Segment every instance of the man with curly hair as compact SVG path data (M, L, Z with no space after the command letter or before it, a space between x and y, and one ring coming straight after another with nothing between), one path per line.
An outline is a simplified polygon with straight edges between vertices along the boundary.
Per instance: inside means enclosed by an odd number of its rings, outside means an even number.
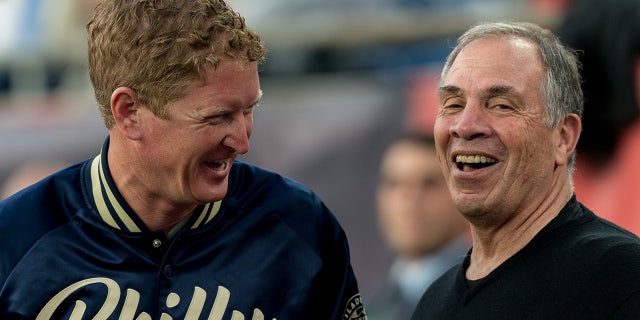
M257 67L265 57L265 49L258 36L246 27L244 19L221 0L107 0L98 5L87 27L90 76L101 115L109 133L98 156L57 172L0 203L0 239L4 244L0 252L0 319L329 319L366 319L352 269L346 236L333 214L311 190L285 177L235 159L248 151L253 125L253 112L262 98Z

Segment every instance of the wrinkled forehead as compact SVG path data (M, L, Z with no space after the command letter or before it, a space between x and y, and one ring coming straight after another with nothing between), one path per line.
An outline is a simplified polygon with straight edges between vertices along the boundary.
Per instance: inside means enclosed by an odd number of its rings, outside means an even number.
M531 85L536 81L541 81L545 73L545 68L537 45L530 40L509 36L497 36L474 40L461 50L452 64L448 72L442 80L442 87L453 86L466 90L495 87L512 87L516 89Z

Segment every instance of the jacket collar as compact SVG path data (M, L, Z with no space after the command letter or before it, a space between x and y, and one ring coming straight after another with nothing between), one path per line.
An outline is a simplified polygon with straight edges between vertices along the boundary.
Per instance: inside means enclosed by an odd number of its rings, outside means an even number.
M107 153L109 146L109 137L107 137L103 145L101 154L92 159L90 165L90 186L91 190L90 194L101 219L107 224L115 229L137 233L149 230L142 222L124 199L117 189L109 171L107 159ZM211 222L219 210L222 200L198 206L190 216L189 220L186 225L190 228L193 229L206 225Z

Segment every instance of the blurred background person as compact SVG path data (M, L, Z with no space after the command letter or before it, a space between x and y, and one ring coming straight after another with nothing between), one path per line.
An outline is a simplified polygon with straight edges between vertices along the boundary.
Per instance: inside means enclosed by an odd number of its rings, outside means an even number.
M575 188L578 200L603 217L635 233L640 236L640 169L637 165L637 159L640 159L640 123L639 119L640 83L640 1L636 0L576 0L567 12L564 21L559 27L558 34L567 45L578 50L583 69L583 89L585 96L585 104L583 120L583 131L577 147L578 154L574 179Z
M408 133L393 140L384 152L380 166L379 179L377 191L377 214L378 224L390 248L396 255L385 284L367 302L366 310L370 320L398 320L409 319L419 299L430 283L452 266L461 261L470 247L467 223L455 207L452 201L438 162L433 139L428 135L420 133Z

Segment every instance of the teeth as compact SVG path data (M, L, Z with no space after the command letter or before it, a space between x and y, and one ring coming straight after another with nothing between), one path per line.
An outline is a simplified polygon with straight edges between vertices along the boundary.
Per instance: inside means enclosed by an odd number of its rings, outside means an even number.
M207 161L206 164L209 167L213 169L216 169L221 170L227 167L226 166L227 161L225 160L215 160L213 161Z
M456 157L456 162L459 163L477 164L478 163L496 163L497 161L498 160L489 157L477 155L459 155L457 156Z

